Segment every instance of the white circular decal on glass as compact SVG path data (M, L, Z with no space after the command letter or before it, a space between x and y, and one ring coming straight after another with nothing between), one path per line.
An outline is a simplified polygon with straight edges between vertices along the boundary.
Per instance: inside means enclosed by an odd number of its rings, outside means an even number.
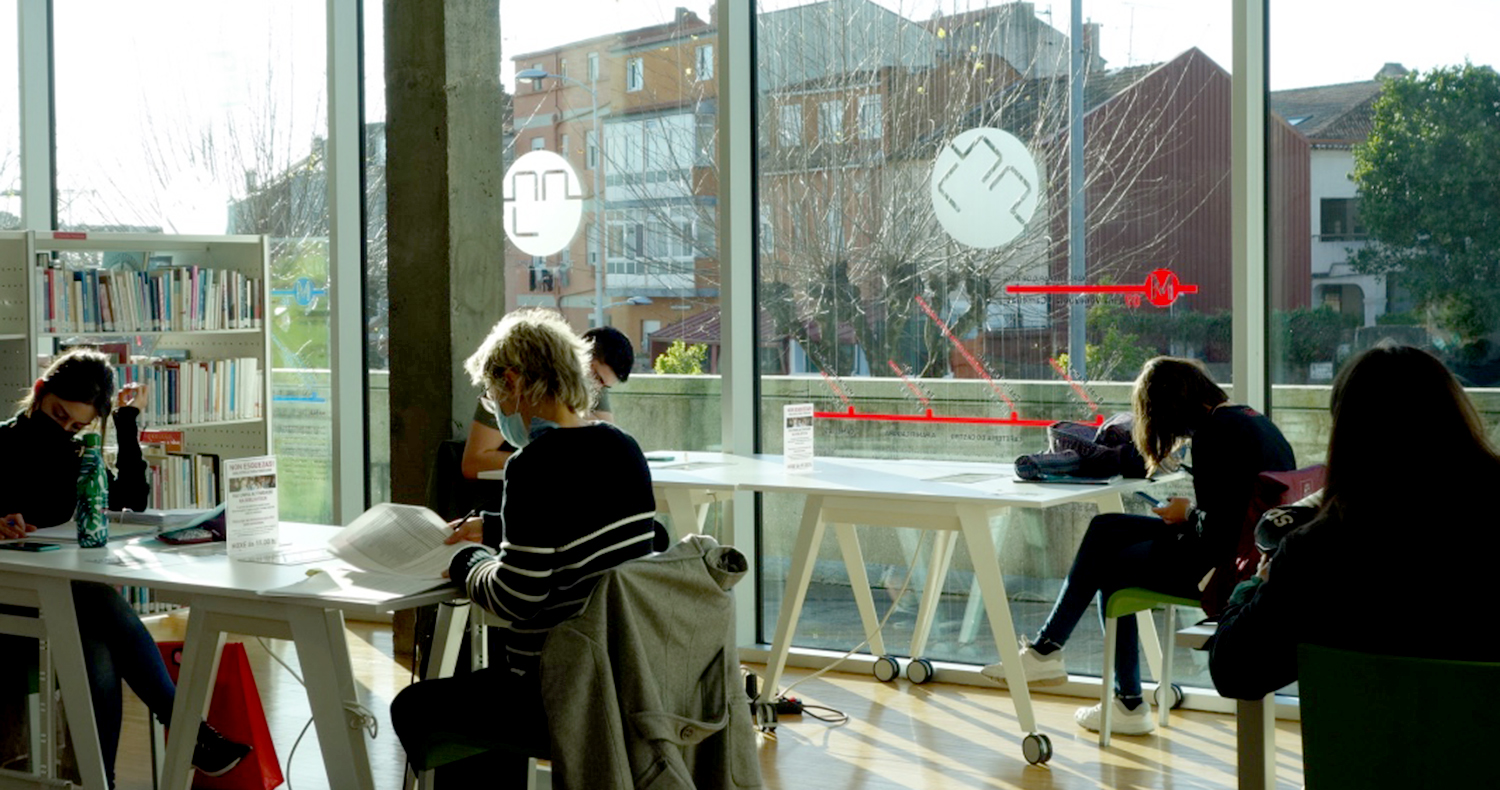
M931 198L938 220L951 237L960 243L974 248L989 249L1009 243L1021 234L1037 209L1040 187L1037 165L1024 144L1014 136L998 129L978 128L964 132L944 146L938 154L931 177Z
M505 174L502 186L504 232L512 243L526 254L537 256L547 256L563 250L577 233L582 215L583 197L579 178L568 162L555 152L536 150L527 153L515 161Z

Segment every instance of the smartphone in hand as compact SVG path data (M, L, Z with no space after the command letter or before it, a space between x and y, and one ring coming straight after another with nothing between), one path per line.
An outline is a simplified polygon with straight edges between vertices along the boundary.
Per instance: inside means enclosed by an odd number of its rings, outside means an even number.
M1149 504L1150 507L1155 508L1161 507L1164 504L1159 500L1143 491L1136 491L1135 495Z

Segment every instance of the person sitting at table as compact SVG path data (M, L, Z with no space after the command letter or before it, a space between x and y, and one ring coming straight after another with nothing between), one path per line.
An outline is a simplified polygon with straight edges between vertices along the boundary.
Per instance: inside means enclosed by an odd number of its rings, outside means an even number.
M545 720L537 671L538 657L549 628L580 611L592 588L591 576L651 552L656 534L655 502L647 460L632 436L608 422L587 420L589 347L555 312L525 308L505 315L465 365L507 442L518 448L506 466L502 511L456 522L449 543L472 541L477 544L454 555L448 574L474 603L507 622L491 632L491 667L466 676L422 681L403 690L391 704L392 724L409 755L427 755L440 746L451 752L457 744L476 756L444 767L443 783L466 787L497 783L491 763L496 747L528 741ZM579 481L580 459L596 472Z
M137 426L136 389L130 386L117 391L109 357L92 349L74 349L55 359L21 402L18 414L0 424L0 512L0 538L21 538L33 530L67 523L75 514L82 445L76 435L94 425L106 439L112 416L119 442L115 468L109 477L109 509L144 511L150 491ZM126 682L163 726L169 723L176 690L154 640L120 592L108 584L76 581L71 583L106 775L112 787L122 716L122 682ZM208 775L219 776L235 767L252 747L230 741L204 723L200 728L192 764Z
M1134 416L1133 439L1154 474L1183 444L1191 445L1194 501L1175 496L1153 511L1158 517L1104 513L1092 518L1051 613L1034 640L1023 640L1020 657L1029 686L1058 685L1068 680L1061 649L1097 595L1102 621L1104 601L1115 591L1130 587L1145 587L1169 594L1197 598L1204 578L1226 553L1233 554L1259 472L1295 469L1293 450L1272 421L1249 407L1231 404L1200 362L1184 358L1158 357L1148 360L1134 384L1132 402ZM1156 726L1141 692L1137 625L1133 616L1119 619L1116 656L1116 685L1111 731L1118 734L1146 734ZM1099 731L1102 703L1079 708L1074 719L1087 730ZM1004 665L998 663L983 668L984 675L1004 682Z
M1487 619L1493 560L1500 552L1500 538L1485 491L1500 478L1500 459L1473 404L1453 375L1430 353L1408 346L1382 343L1346 363L1333 384L1324 498L1316 518L1285 536L1269 560L1263 559L1256 576L1236 586L1209 646L1211 677L1222 696L1249 700L1260 698L1297 680L1296 645L1305 642L1349 650L1411 657L1500 662L1498 643L1466 636Z
M609 389L628 380L634 363L634 349L628 337L618 329L606 326L593 328L583 334L583 339L591 344L589 370L596 391L596 400L585 418L615 422L608 394ZM504 440L496 423L496 418L480 402L476 407L465 443L460 469L465 479L478 479L481 472L503 469L507 460L515 451L515 447Z

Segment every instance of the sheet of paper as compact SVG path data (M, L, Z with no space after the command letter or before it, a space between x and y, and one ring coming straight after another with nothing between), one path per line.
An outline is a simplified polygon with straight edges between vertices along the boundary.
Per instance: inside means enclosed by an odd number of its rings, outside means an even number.
M678 463L658 465L653 467L655 469L681 471L687 471L726 466L729 464L712 462L683 462Z
M424 507L383 502L371 508L348 525L330 540L330 550L339 558L361 569L381 573L439 579L455 553L476 544L445 545L444 541L452 532L444 521L432 511Z
M930 482L940 482L960 484L966 484L982 482L998 479L1000 475L983 473L959 473L931 478L925 478Z
M276 464L275 456L226 459L222 464L226 503L226 532L229 556L236 557L267 553L275 550L278 544L279 522Z
M128 518L124 524L117 521L118 513L109 513L109 535L111 543L119 538L156 534L157 527L148 523L140 523ZM77 542L77 531L75 523L71 520L60 525L38 529L26 536L30 539L35 539L53 542Z
M783 454L785 470L789 472L809 472L813 470L814 447L813 404L791 404L784 406Z
M440 579L427 579L367 572L345 568L330 568L311 573L306 578L285 586L259 591L261 596L308 596L344 600L377 602L428 591L445 585L448 581Z

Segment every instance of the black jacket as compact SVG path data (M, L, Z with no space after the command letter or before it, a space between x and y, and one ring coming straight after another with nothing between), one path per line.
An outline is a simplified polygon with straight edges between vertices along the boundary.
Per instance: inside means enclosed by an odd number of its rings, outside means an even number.
M67 437L46 418L18 414L0 425L0 516L19 513L29 525L40 528L62 524L74 517L82 441ZM138 410L131 406L114 411L114 433L118 441L116 471L110 475L109 508L115 510L144 510L149 500L149 485L137 427Z
M1196 509L1187 527L1192 531L1190 543L1204 572L1218 563L1221 558L1236 551L1240 532L1245 523L1257 476L1262 472L1290 471L1296 468L1294 452L1278 428L1265 416L1248 407L1225 404L1212 411L1194 432L1191 441L1192 471Z
M1210 673L1219 692L1228 698L1257 699L1297 679L1296 647L1303 642L1378 654L1493 662L1500 661L1500 644L1486 635L1493 618L1493 567L1500 543L1480 480L1469 480L1470 485L1443 486L1452 500L1431 499L1418 488L1391 492L1391 505L1360 523L1343 523L1325 516L1288 534L1273 557L1267 582L1244 581L1233 594L1210 644Z

